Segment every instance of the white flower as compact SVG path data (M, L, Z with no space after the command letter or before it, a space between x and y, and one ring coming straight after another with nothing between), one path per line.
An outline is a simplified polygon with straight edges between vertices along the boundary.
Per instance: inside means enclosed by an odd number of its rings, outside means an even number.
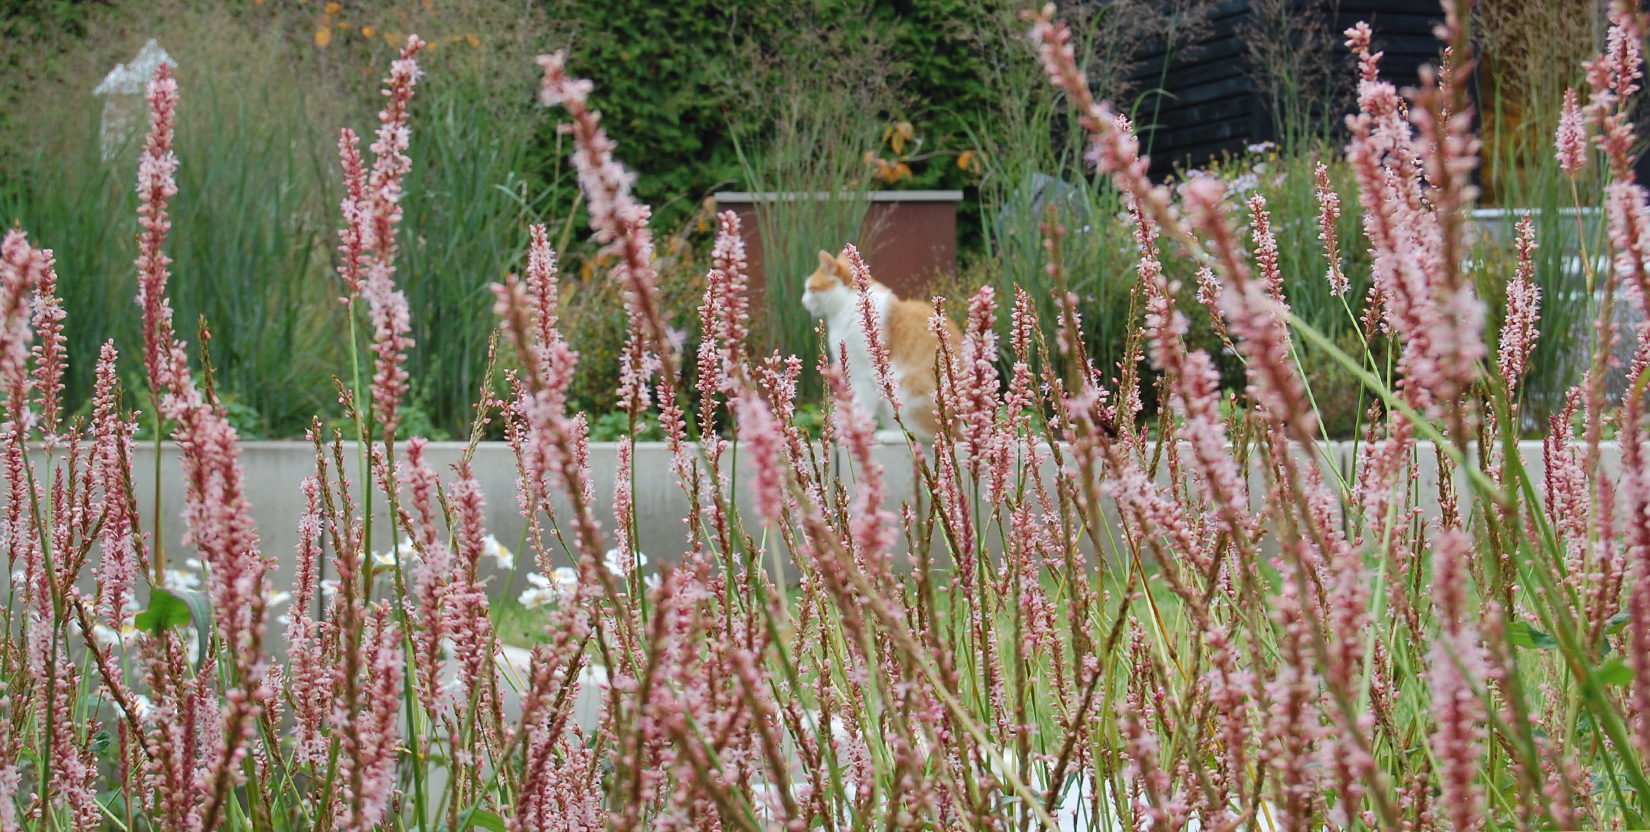
M578 582L578 573L571 567L558 567L552 570L551 578L559 591L564 598L570 598L576 589Z
M558 600L565 603L571 600L577 587L578 579L576 571L567 567L559 567L554 569L549 577L535 572L527 574L527 579L531 587L521 593L517 600L524 606L530 609L540 607Z
M99 649L106 650L111 648L122 640L120 634L106 625L100 623L93 626L92 634L94 642Z
M494 559L500 570L509 571L514 569L514 556L512 552L500 543L494 535L489 534L483 540L483 555Z
M1259 185L1259 177L1253 172L1249 172L1241 175L1232 180L1231 185L1232 190L1239 193L1244 193L1256 189Z
M393 552L372 552L371 556L374 563L382 567L393 567L396 562L396 556L397 552L403 565L409 563L417 557L416 548L409 539L400 543Z
M607 551L604 556L604 566L612 574L619 577L627 577L633 569L644 566L649 562L645 554L638 552L633 552L633 561L624 557L620 550L615 548Z
M191 625L185 628L183 636L186 647L186 653L189 663L196 666L201 661L199 631L195 626Z
M1270 141L1263 141L1258 143L1246 145L1246 150L1250 153L1258 154L1267 152L1276 148L1278 146Z
M146 695L138 694L133 697L136 713L135 716L140 720L145 720L154 709L153 702ZM117 710L119 708L118 702L116 703Z
M202 571L204 568L203 562L196 558L189 558L184 563L191 569L198 571Z
M1176 194L1184 195L1191 184L1200 180L1213 177L1209 171L1202 169L1193 169L1187 172L1183 180L1175 186Z
M519 603L529 609L534 609L548 604L557 599L559 593L552 587L550 579L538 573L528 573L527 579L531 587L523 591L518 598Z
M172 591L196 590L200 585L199 576L191 572L181 570L167 569L164 574L163 588Z
M662 583L661 576L656 572L645 577L643 582L646 589L650 591L656 591Z
M334 598L339 590L339 582L335 579L324 579L320 582L323 598L328 599Z
M265 601L266 607L273 607L286 603L291 600L291 594L283 591L277 592L266 592L265 597Z

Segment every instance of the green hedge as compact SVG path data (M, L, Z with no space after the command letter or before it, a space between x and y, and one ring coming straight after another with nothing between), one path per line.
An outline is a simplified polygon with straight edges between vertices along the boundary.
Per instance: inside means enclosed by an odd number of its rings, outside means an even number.
M986 54L972 34L972 25L983 13L980 3L963 0L805 0L791 3L784 0L680 0L666 5L649 0L613 0L599 3L564 1L549 14L563 29L561 43L569 47L572 69L597 81L593 99L604 115L604 125L619 144L618 157L638 174L636 194L655 208L656 226L667 230L691 215L699 199L718 188L739 189L745 184L734 146L734 131L756 130L749 90L761 88L763 67L785 66L790 51L809 47L820 31L873 31L890 42L888 71L900 79L897 109L883 114L888 123L911 120L924 140L923 151L948 151L913 166L913 177L896 186L914 188L966 188L974 179L956 166L954 154L970 147L969 132L987 105L983 63L1004 58ZM540 133L534 151L541 178L553 175L557 142L552 124ZM963 210L964 238L978 238L977 211Z

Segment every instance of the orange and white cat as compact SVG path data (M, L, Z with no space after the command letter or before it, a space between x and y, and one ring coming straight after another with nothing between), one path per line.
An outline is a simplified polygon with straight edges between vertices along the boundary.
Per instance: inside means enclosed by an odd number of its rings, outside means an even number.
M887 287L873 280L869 285L872 307L890 354L893 379L901 402L900 418L920 438L931 439L937 430L935 361L939 342L928 326L935 309L930 303L900 299ZM878 390L858 301L858 292L849 259L819 251L819 267L808 277L802 304L814 316L824 318L833 361L840 361L845 350L849 378L856 401L886 429L894 427L893 410ZM961 334L951 320L945 320L946 337L954 356ZM893 439L887 430L878 433L881 442Z

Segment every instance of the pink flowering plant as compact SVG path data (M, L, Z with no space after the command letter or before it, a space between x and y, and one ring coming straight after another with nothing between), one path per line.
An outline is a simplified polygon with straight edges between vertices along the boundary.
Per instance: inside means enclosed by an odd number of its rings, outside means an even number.
M619 442L611 517L599 517L588 422L567 403L580 358L559 330L557 257L542 226L532 228L524 272L493 287L501 335L469 445L451 471L437 471L424 438L400 436L411 316L395 270L419 39L392 63L370 163L345 129L338 275L358 370L338 390L360 443L316 425L295 552L262 551L238 442L205 366L192 367L166 297L177 83L163 64L149 85L150 132L139 167L139 288L149 415L127 408L112 343L102 349L90 418L63 412L64 322L52 255L13 229L0 245L0 382L5 499L0 526L10 577L0 644L0 830L44 830L1083 829L1217 830L1642 828L1650 818L1650 467L1646 452L1650 328L1618 332L1612 305L1650 299L1650 198L1633 176L1629 103L1642 75L1643 16L1619 2L1584 96L1567 98L1554 152L1567 173L1605 164L1611 267L1590 278L1599 300L1593 363L1535 449L1519 446L1519 392L1541 324L1533 224L1520 224L1499 333L1462 263L1473 166L1468 43L1451 4L1440 31L1450 58L1406 98L1383 78L1367 25L1345 33L1361 73L1347 151L1370 255L1369 294L1346 302L1366 349L1351 355L1296 317L1284 292L1270 206L1205 177L1175 191L1151 181L1129 120L1093 99L1053 8L1030 17L1032 43L1090 139L1090 159L1125 197L1138 255L1130 361L1100 368L1083 353L1079 299L1057 297L1058 320L1038 321L1032 297L985 288L961 304L962 337L939 350L937 438L882 446L845 370L821 355L829 412L822 442L797 426L803 357L757 352L738 217L724 213L705 281L697 353L683 354L660 300L648 212L564 54L541 56L543 103L564 110L593 232L623 289L629 322L619 393L632 425L655 409L688 510L680 538L640 548L634 442ZM519 663L500 639L481 563L499 551L472 458L483 427L496 420L514 453L526 565L543 635ZM133 464L138 419L164 418L183 466L185 549L202 567L198 592L169 569L158 515L141 516ZM1342 363L1376 403L1346 465L1320 437L1304 359ZM1194 293L1245 370L1242 394L1223 393L1212 357L1189 345L1182 295ZM1350 286L1333 228L1344 206L1319 168L1319 225L1334 295ZM1617 338L1637 339L1627 396L1612 402L1603 385ZM895 395L888 350L867 307L876 389ZM280 647L269 637L275 592L291 594ZM1062 227L1047 226L1048 271L1059 281ZM295 559L295 584L272 586L276 556ZM1196 271L1188 292L1166 275ZM907 464L914 492L893 490ZM857 282L872 276L850 247Z

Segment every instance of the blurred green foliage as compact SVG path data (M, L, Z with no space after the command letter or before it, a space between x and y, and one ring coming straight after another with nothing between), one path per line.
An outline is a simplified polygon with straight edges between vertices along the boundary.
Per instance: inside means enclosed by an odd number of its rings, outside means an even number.
M597 81L592 97L618 146L617 155L637 173L636 194L654 208L656 226L671 229L692 213L701 198L717 189L743 189L745 177L733 144L735 133L752 130L766 109L761 94L775 81L764 72L781 72L809 58L800 52L836 42L820 35L835 31L843 42L872 33L887 41L885 74L899 80L899 94L880 115L885 122L912 121L925 141L925 152L940 151L898 186L913 188L965 188L975 178L954 164L955 155L971 147L970 128L987 98L986 65L1003 57L982 50L971 24L1004 3L952 0L682 0L668 4L639 0L592 3L581 0L556 0L545 15L564 29L548 46L568 48L572 70ZM561 148L551 124L538 133L532 149L541 180L547 182ZM964 210L963 238L978 246L978 225L973 211Z
M405 31L430 38L415 109L399 276L413 311L409 431L463 437L483 378L493 321L487 285L521 266L528 222L545 221L561 257L565 332L584 358L571 395L603 437L629 426L610 418L625 327L622 299L595 258L555 111L535 103L533 53L566 47L573 71L595 80L594 100L643 201L653 206L664 304L690 355L711 230L703 197L719 189L752 190L782 156L814 145L782 141L785 108L833 94L866 102L838 143L837 177L861 187L876 169L856 156L866 146L897 173L874 188L961 189L959 271L938 284L955 316L976 287L996 285L1005 331L1014 288L1026 288L1050 332L1060 287L1078 295L1089 353L1108 374L1123 356L1137 255L1115 191L1082 158L1084 138L1036 63L1014 0L541 0L341 2L216 5L198 0L0 0L0 224L20 223L38 243L55 249L70 326L69 408L83 410L98 346L113 338L133 379L139 341L132 264L136 228L130 152L110 163L98 156L99 102L88 94L101 72L153 35L181 61L180 192L174 204L172 295L180 328L192 341L197 319L210 324L220 392L246 436L299 435L313 413L338 420L334 375L350 380L349 343L333 268L338 195L335 130L348 123L370 144L378 80ZM1574 62L1539 63L1541 83L1525 82L1518 131L1503 128L1499 87L1485 89L1485 187L1495 202L1536 208L1544 323L1526 394L1532 416L1551 408L1574 377L1577 339L1589 332L1590 297L1574 289L1580 247L1597 252L1599 225L1564 213L1572 198L1546 151L1556 85L1574 81ZM1342 196L1341 250L1355 282L1368 273L1354 199L1332 140L1309 136L1286 148L1242 155L1210 166L1215 174L1267 195L1277 228L1287 293L1296 311L1347 347L1355 345L1363 285L1343 303L1327 295L1310 168L1328 160ZM1098 93L1127 102L1129 91L1105 85L1117 70L1106 33L1146 31L1116 3L1067 5ZM1346 435L1367 405L1356 386L1313 355L1300 356L1332 433ZM1042 228L1052 211L1064 228L1062 287L1048 278ZM1481 262L1482 294L1494 304L1511 264ZM1210 340L1228 387L1242 389L1241 367ZM811 320L790 320L792 350L811 333ZM1194 317L1193 275L1175 273ZM1505 239L1514 216L1497 220Z

